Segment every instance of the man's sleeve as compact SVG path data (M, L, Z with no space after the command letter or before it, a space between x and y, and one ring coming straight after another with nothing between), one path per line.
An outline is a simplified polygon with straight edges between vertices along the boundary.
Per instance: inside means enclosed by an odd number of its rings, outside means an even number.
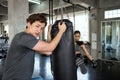
M28 36L24 36L21 38L20 45L21 45L28 48L32 49L38 42L39 40L35 38L35 37L31 35L26 35Z

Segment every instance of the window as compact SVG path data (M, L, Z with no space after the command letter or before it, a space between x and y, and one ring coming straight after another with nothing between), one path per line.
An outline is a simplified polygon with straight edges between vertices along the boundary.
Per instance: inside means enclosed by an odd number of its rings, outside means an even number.
M82 12L76 13L75 22L75 30L79 30L81 32L81 36L80 40L85 41L89 41L89 20L88 16L89 18L89 13L84 11L85 12Z
M89 13L87 11L84 11L80 12L75 12L75 18L73 16L73 13L69 13L68 16L69 14L69 18L65 13L63 18L68 19L73 23L74 31L75 30L79 30L81 32L81 36L80 40L85 41L89 41L89 26L88 28L89 24L89 19L88 21ZM47 39L47 33L48 27L46 27L45 30L45 34L44 38ZM57 18L57 20L61 19L61 15L58 15ZM53 19L53 24L55 22L56 18L56 16L54 16ZM75 19L75 21L73 20ZM75 25L74 23L75 22ZM48 24L49 24L49 23L48 22ZM47 26L48 26L48 25L47 24ZM75 26L75 27L74 28L74 26Z
M120 17L120 9L116 9L114 10L109 10L104 12L105 18L106 19L111 18L115 18Z

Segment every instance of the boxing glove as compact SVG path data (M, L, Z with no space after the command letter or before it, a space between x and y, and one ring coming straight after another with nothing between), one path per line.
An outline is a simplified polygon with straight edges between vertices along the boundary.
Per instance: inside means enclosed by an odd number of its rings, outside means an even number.
M77 45L81 46L81 45L85 43L82 41L76 41Z
M97 66L97 62L94 58L91 62L91 66L94 68L98 67Z

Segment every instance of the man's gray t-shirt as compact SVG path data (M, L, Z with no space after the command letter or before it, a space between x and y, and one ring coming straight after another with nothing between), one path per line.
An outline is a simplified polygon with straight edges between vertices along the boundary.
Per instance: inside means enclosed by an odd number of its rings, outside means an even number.
M3 80L31 80L32 75L34 67L34 61L35 51L31 49L37 44L38 40L32 35L28 34L24 32L22 32L17 34L16 34L12 41L12 42L9 49L5 63L3 75Z

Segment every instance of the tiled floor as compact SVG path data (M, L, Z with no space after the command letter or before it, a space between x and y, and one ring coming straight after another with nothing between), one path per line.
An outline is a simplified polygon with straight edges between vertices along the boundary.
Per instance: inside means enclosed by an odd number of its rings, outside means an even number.
M88 64L86 64L86 67L88 71L86 74L81 74L80 69L79 67L77 70L77 80L120 80L120 62L114 62L102 60L98 60L98 66L97 68L93 68ZM33 76L34 79L32 80L53 80L53 77L51 73L50 57L48 56L41 56L38 54L36 54L35 61L34 71ZM3 66L1 62L0 67L0 79L2 76L2 70Z

